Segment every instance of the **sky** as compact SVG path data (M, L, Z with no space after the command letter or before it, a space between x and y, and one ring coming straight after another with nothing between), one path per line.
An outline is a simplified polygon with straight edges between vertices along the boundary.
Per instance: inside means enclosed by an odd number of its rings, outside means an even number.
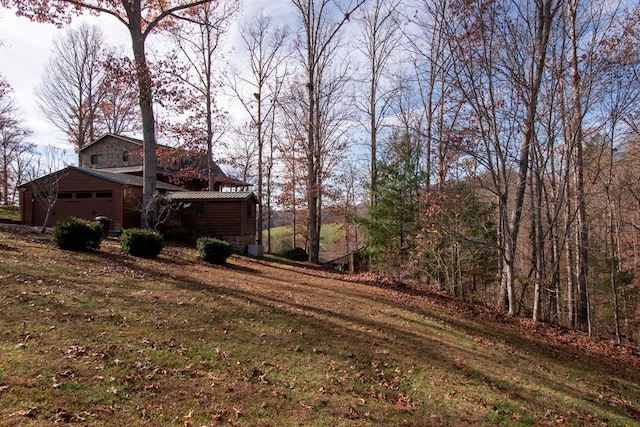
M34 94L42 79L54 39L64 33L65 29L60 29L50 24L34 23L25 18L15 16L15 12L0 7L0 76L8 82L13 89L12 95L17 105L25 127L34 132L30 140L40 146L52 145L73 153L73 147L66 141L66 137L43 117L37 107ZM121 46L124 51L130 52L130 38L125 26L109 15L95 16L76 17L70 26L75 26L84 21L90 24L95 24L102 28L110 45ZM277 20L289 20L292 15L291 0L244 0L240 20L245 16L250 16L261 8ZM238 34L238 24L232 26L229 36L229 45L238 48L235 52L240 52L241 41Z

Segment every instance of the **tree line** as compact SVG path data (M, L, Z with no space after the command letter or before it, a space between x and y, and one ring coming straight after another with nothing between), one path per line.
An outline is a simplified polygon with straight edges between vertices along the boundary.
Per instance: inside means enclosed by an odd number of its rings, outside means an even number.
M259 229L269 230L274 210L288 213L296 245L307 248L311 261L321 261L320 230L328 218L342 222L345 250L363 249L377 272L425 281L460 297L502 307L510 313L603 335L610 334L619 342L636 338L638 327L637 271L638 203L638 145L640 9L631 3L594 0L342 0L290 0L290 20L282 23L262 12L239 21L241 60L231 60L224 40L241 7L234 1L144 2L60 1L60 8L41 10L48 3L1 0L28 17L66 23L77 5L116 16L130 30L134 55L118 59L101 51L93 107L88 91L66 119L75 116L73 125L63 123L76 148L85 143L71 136L109 128L106 112L114 110L118 95L137 111L122 129L144 131L145 162L155 165L156 135L164 135L183 146L204 151L210 161L223 153L257 187ZM171 42L155 62L146 61L145 40L151 34ZM146 215L153 216L153 183L145 193ZM230 117L228 105L232 98L239 102L243 117ZM52 58L57 65L71 49L63 46ZM52 119L59 104L48 106L47 116ZM95 30L81 28L83 42ZM256 238L270 248L271 236ZM106 95L97 81L108 82ZM145 182L156 177L145 169Z

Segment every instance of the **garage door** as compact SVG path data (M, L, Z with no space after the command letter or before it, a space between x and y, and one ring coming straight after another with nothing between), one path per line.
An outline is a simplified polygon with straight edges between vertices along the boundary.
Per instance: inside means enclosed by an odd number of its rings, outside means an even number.
M52 226L60 219L68 217L77 217L91 220L98 216L106 216L110 218L114 218L114 204L112 191L100 191L96 192L63 192L59 193L57 200L52 209L50 217L47 226ZM33 211L34 213L34 224L39 225L43 223L46 215L46 205L42 206L38 201L34 201Z

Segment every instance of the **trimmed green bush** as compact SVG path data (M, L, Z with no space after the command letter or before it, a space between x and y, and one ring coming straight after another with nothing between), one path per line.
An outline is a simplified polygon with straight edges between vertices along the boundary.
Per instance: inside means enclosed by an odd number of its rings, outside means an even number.
M225 260L234 252L229 242L210 237L201 237L197 239L196 246L200 257L206 262L214 264L223 264L227 261Z
M132 228L124 230L121 235L120 240L122 250L134 256L148 258L154 258L162 251L164 244L162 236L156 231L149 229Z
M307 253L303 248L298 247L296 248L285 251L282 255L282 257L295 261L307 261L309 257Z
M101 223L97 221L93 221L72 217L60 219L53 228L53 235L54 241L58 248L67 250L82 251L98 249L103 238L103 228Z

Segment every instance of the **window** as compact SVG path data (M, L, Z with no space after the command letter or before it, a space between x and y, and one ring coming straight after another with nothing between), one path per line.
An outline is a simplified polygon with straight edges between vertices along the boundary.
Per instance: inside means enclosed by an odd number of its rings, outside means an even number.
M198 216L205 216L206 214L205 203L201 202L195 204L195 215Z
M247 217L250 218L252 217L252 207L251 203L247 203L246 205L247 209Z
M127 151L123 151L122 156L122 161L124 162L128 162L129 160L129 152Z
M72 197L72 193L68 192L59 192L58 195L58 199L71 199Z
M103 158L102 154L92 154L91 156L90 163L93 165L97 165L102 164L103 160Z
M76 199L85 199L92 198L92 193L90 192L77 192L76 195Z
M96 198L113 198L112 191L104 191L102 192L96 192Z

